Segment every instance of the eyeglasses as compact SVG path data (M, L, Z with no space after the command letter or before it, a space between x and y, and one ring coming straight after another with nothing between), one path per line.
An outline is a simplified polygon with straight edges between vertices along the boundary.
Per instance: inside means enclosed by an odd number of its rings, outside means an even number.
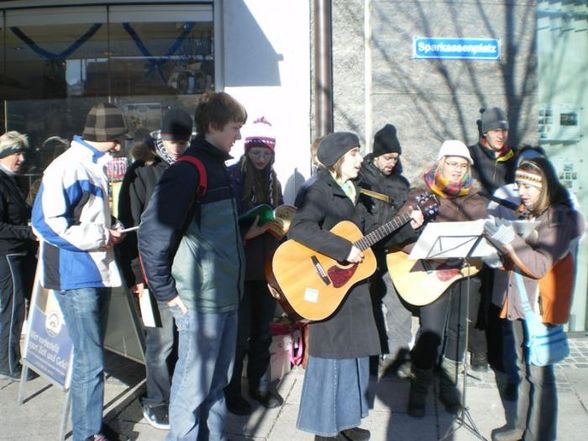
M455 161L448 162L450 161L445 161L446 166L453 169L467 170L469 165L468 162L463 163L459 162L453 162Z

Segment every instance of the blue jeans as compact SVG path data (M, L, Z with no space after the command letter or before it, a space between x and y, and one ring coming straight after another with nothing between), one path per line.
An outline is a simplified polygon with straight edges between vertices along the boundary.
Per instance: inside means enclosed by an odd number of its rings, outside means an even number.
M523 320L512 321L513 326L515 345L517 356L517 364L521 377L518 391L517 412L515 422L515 427L524 430L523 441L555 441L557 437L557 414L558 406L556 380L554 370L554 364L542 367L534 366L528 362L528 349L526 345L528 338Z
M161 327L147 327L144 329L145 341L145 352L144 357L146 372L146 395L142 400L143 407L155 407L161 405L166 405L169 403L171 384L170 366L169 361L174 345L174 321L172 312L165 302L159 302L158 306L161 323Z
M63 314L74 348L74 356L70 394L72 413L73 441L85 441L88 437L101 432L102 423L104 390L103 361L103 347L106 313L110 295L110 288L83 288L79 289L59 291L56 296Z
M179 335L178 360L173 374L169 412L171 426L166 441L225 441L224 428L227 411L223 391L227 385L233 368L238 322L238 310L222 313L202 313L192 310L183 315L178 307L172 309Z

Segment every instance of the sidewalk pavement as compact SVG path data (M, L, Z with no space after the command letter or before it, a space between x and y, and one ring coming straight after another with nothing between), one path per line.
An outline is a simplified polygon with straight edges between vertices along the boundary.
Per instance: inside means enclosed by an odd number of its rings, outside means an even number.
M419 419L412 418L405 413L409 385L408 380L385 378L371 383L373 407L361 426L372 431L371 441L438 440L448 433L447 440L462 441L478 439L468 428L459 424L454 416L447 413L433 394L429 395L426 417ZM58 441L59 427L66 395L41 377L26 383L26 400L20 407L17 403L19 384L0 380L0 441ZM164 441L166 432L154 429L143 418L138 398L144 391L144 366L114 354L107 353L105 412L105 422L120 435L119 440ZM295 368L282 379L278 388L286 403L278 409L266 410L258 406L250 417L229 416L227 430L230 441L313 441L313 435L296 430L296 422L304 372L301 368ZM588 427L588 334L570 338L571 356L556 368L559 401L558 440L568 441L585 440ZM466 402L472 420L483 437L490 439L491 430L513 419L514 403L502 402L496 384L501 380L491 371L483 374L472 373L467 377Z

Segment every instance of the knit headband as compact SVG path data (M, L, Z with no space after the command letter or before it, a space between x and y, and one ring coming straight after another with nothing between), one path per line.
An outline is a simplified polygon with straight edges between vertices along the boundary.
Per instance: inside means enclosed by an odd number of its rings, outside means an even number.
M0 152L0 159L17 153L23 152L25 151L25 147L23 145L19 144L14 145L6 148L1 151Z
M521 170L517 170L515 173L515 182L518 184L523 184L534 187L539 189L543 188L541 176L536 174Z

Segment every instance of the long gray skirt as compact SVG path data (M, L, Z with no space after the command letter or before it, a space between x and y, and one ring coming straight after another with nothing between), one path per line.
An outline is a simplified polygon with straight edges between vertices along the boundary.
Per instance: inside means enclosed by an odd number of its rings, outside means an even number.
M346 359L329 359L310 356L306 368L298 417L297 429L326 437L334 437L341 431L359 426L362 418L368 415L369 357Z

